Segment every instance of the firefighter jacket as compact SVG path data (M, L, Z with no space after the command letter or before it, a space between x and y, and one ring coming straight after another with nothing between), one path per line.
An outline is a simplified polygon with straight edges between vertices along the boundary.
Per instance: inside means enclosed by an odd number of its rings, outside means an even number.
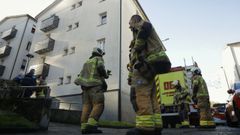
M185 103L189 104L191 101L190 94L187 89L180 87L181 88L177 88L174 95L174 104L178 104L179 105L183 103Z
M75 80L75 82L78 86L79 85L86 87L100 86L104 85L104 79L107 79L108 77L108 75L105 69L104 62L103 58L99 56L95 56L93 57L92 57L88 60L87 61L83 66L82 72L81 70L79 77Z
M192 79L193 87L193 97L198 97L205 96L209 97L208 89L205 81L201 75L194 75Z
M151 23L144 21L142 21L137 24L136 24L134 29L132 30L133 32L133 39L130 45L130 64L133 65L138 61L145 61L150 64L153 63L157 61L169 61L169 59L165 53L165 49L161 41L157 35Z

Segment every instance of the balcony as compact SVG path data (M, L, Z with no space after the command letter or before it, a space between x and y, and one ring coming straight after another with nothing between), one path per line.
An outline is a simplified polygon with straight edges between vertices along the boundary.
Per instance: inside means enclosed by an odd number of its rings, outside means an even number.
M5 66L1 65L0 66L0 76L2 76L4 74Z
M47 77L49 73L50 65L45 63L43 64L35 65L30 68L36 69L35 70L35 75L37 76L42 75L43 77Z
M15 37L17 32L17 28L16 30L14 27L8 30L3 32L1 38L7 41L8 40L9 40Z
M35 53L42 54L52 51L54 48L55 40L54 40L50 38L42 42L37 43L34 50Z
M3 58L10 55L10 54L12 47L8 46L3 46L5 47L1 47L0 50L0 58Z
M54 29L58 27L59 21L59 17L55 15L52 16L42 21L41 28L41 29L43 32L47 32Z

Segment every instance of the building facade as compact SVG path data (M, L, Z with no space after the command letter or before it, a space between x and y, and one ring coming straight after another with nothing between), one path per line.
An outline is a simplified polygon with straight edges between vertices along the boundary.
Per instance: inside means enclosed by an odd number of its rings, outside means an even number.
M71 109L76 110L81 109L81 95L82 91L80 87L73 84L74 80L80 72L84 63L91 55L92 49L95 47L99 47L103 49L106 54L104 57L106 69L112 70L112 76L107 80L108 86L108 90L105 94L105 110L102 119L132 121L134 120L134 113L129 100L129 87L127 83L128 72L126 66L129 61L129 45L132 39L132 33L129 28L129 21L132 15L137 14L141 15L144 19L149 20L137 0L57 0L35 17L38 20L36 33L33 39L33 45L30 52L34 54L34 60L31 60L29 69L34 67L37 71L37 74L43 74L46 78L47 83L52 88L51 96L56 97L60 102L60 108L65 109ZM71 107L69 107L69 103L71 103Z
M10 16L3 19L0 23L0 78L3 79L12 79L18 75L20 73L25 73L29 59L26 55L27 55L30 50L31 46L32 39L35 32L36 26L36 20L32 17L28 15L18 15L16 16Z
M230 88L233 88L234 84L235 83L240 81L240 49L240 42L235 42L237 43L231 43L227 45L223 52L223 66L222 68L224 72L225 76L226 83L228 84Z

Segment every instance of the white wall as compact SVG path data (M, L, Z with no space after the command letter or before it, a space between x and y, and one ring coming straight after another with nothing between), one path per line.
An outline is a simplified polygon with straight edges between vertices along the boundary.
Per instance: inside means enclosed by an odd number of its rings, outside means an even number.
M0 32L2 32L12 28L14 25L17 30L17 33L15 37L9 40L8 40L12 49L10 55L1 59L2 61L3 59L2 65L6 66L3 76L0 78L7 79L11 79L13 78L18 75L21 69L20 69L22 62L23 59L27 59L26 56L27 53L26 48L28 41L31 41L32 39L33 34L31 32L32 25L36 23L31 19L29 21L27 25L26 31L24 31L28 18L27 16L22 16L24 17L11 18L6 20L1 24L0 25ZM2 44L0 47L7 45L7 43L5 40L1 39L0 38L0 42L2 42ZM14 68L12 75L12 77L10 78L11 73L13 68ZM18 51L19 47L20 47L19 54ZM17 58L16 63L15 63L15 59ZM16 67L12 67L14 66L14 62ZM17 52L18 53L18 57L17 54ZM24 34L24 38L23 36Z
M81 93L81 89L73 83L74 80L80 72L84 63L91 55L93 47L97 47L97 40L104 38L106 39L106 43L105 48L106 55L104 56L105 64L106 69L110 69L112 72L112 76L107 80L108 86L108 90L114 90L119 89L119 75L120 39L120 0L107 0L103 2L98 2L101 0L83 0L83 4L81 7L71 10L71 6L75 3L79 2L79 0L65 0L60 3L48 11L38 18L37 29L36 33L33 40L33 46L30 52L34 52L34 46L40 42L47 38L46 34L51 33L51 38L55 40L54 50L48 53L44 54L46 57L46 63L51 65L49 74L47 78L48 85L50 85L52 91L50 95L54 97L57 96L72 95ZM112 92L105 93L105 109L104 114L102 118L105 118L113 120L117 120L118 110L118 93L116 91ZM54 14L57 15L60 19L58 28L45 33L40 30L41 22L45 19L49 17ZM71 84L58 85L59 77L64 77L64 82L66 82L66 76L72 75L72 80ZM100 19L99 14L104 13L102 12L107 12L107 24L103 25L100 25ZM77 47L74 54L68 54L67 56L63 56L64 49L73 47L73 46ZM35 53L34 55L36 56L30 65L34 65L42 63L41 56ZM71 101L66 98L58 98L63 102L79 102L81 105L81 98L71 98ZM71 31L67 31L69 25L76 23L79 22L79 27Z
M239 71L240 71L240 69L239 65L237 65L234 60L233 54L231 49L230 46L228 46L227 46L223 52L223 66L224 70L226 73L227 79L229 83L230 87L232 87L234 83L234 82L239 81L238 72L237 74L236 64L237 66ZM236 59L238 63L239 64L240 60L240 43L239 45L233 46L231 46L232 47L234 54L235 52Z
M129 62L129 46L132 39L133 39L131 30L129 28L129 21L132 15L139 13L139 15L141 15L139 10L132 0L123 0L122 11L122 56L121 54L122 58L121 73L122 74L121 79L121 88L122 114L122 120L125 121L131 121L131 122L135 120L135 113L130 102L130 97L129 99L130 92L130 88L127 83L128 74L127 65Z
M81 92L79 87L74 85L73 81L82 68L83 63L89 58L91 54L92 48L97 46L97 40L104 38L106 39L106 54L104 57L106 65L106 68L112 70L112 76L107 81L109 85L109 89L119 89L118 83L119 81L119 29L120 22L119 19L119 1L117 0L106 1L99 3L99 1L93 0L84 0L82 6L71 11L71 6L75 3L79 2L79 0L69 0L67 1L63 1L49 11L38 18L37 31L33 41L33 45L37 44L47 38L45 33L40 30L41 21L49 17L53 14L59 16L60 20L58 28L48 32L55 41L55 46L53 51L45 54L46 56L46 63L51 65L50 69L50 73L47 79L48 83L51 85L52 91L52 96L56 96L72 94L77 94ZM64 77L65 79L67 75L72 75L72 83L67 85L58 86L57 83L59 77ZM99 14L107 11L107 24L99 26L100 22ZM75 46L76 50L75 54L64 56L63 55L64 48L70 48L72 47ZM69 31L67 31L69 25L76 23L74 22L79 22L79 28ZM41 59L39 59L39 62L33 62L32 64L42 63ZM36 60L37 59L41 56L37 56Z

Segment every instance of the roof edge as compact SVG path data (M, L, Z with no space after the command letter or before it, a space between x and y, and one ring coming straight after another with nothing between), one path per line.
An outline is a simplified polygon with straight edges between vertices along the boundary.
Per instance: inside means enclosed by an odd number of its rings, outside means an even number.
M55 0L55 1L43 10L38 14L34 17L38 20L39 17L48 11L53 7L62 1L63 0Z
M233 42L235 43L230 43L226 45L228 46L233 46L240 45L240 42Z
M138 0L133 0L133 1L140 10L140 11L144 16L144 18L148 21L150 21L147 15L143 9L141 5Z
M28 14L20 14L22 15L17 15L7 16L0 21L0 25L5 21L8 19L15 18L23 17L27 17L31 19L36 22L38 21L35 19L35 18Z

